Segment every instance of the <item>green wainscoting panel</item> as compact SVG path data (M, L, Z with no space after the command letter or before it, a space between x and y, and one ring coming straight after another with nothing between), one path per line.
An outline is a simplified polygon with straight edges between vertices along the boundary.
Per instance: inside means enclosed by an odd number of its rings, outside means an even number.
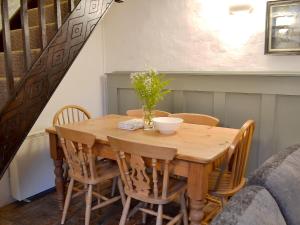
M180 112L200 113L209 114L218 117L221 121L221 126L239 128L248 119L254 119L256 122L256 129L250 157L249 168L249 172L253 171L257 167L270 156L288 146L296 143L300 143L300 73L282 72L211 72L164 72L172 81L170 88L172 91L169 95L157 108L173 113ZM126 110L140 107L139 101L135 95L130 83L129 75L131 71L125 72L115 72L107 74L107 95L108 113L125 114Z

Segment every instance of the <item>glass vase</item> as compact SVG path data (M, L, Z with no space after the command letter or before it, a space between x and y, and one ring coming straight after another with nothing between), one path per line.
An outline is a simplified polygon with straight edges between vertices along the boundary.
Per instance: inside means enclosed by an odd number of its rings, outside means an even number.
M153 111L148 109L147 107L143 106L143 114L144 126L144 130L152 130L154 128L153 119Z

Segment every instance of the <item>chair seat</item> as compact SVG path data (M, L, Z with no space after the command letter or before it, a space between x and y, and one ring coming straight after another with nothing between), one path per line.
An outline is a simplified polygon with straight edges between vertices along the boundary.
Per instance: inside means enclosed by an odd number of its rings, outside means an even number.
M96 168L97 174L99 175L100 179L100 181L110 179L116 177L120 175L119 168L116 162L111 160L102 160L98 162L97 161Z
M71 172L69 175L75 180L86 184L90 184L94 185L99 183L103 181L111 179L120 175L119 169L117 164L114 161L104 159L96 161L96 168L97 178L93 180L88 179L84 179L80 177L74 176Z
M164 199L161 198L162 194L162 183L163 177L159 175L158 180L158 198L154 198L154 193L149 193L149 195L139 193L130 191L129 190L125 188L125 194L129 196L140 201L146 202L152 204L167 204L173 201L178 195L179 194L186 190L187 186L186 181L180 180L170 177L168 186L167 197Z

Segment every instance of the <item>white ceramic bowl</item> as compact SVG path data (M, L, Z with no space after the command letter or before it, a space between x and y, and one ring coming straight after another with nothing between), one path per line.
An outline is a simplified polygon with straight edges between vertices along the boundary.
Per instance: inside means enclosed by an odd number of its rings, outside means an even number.
M157 118L153 118L154 126L155 129L159 131L163 134L172 134L176 132L182 123L184 119L172 117L155 117Z

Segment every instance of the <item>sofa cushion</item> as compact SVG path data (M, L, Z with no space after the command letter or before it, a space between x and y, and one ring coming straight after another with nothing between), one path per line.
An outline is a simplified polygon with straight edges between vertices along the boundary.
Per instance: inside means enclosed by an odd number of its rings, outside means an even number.
M221 213L215 217L211 224L212 225L286 225L285 221L276 202L272 197L267 190L262 187L258 186L247 186L234 196L230 200Z
M253 175L249 180L248 185L258 185L262 186L268 190L276 201L285 219L287 224L292 225L300 225L300 215L299 217L300 209L300 145L294 145L279 153L273 156L264 163L259 169L255 171Z

